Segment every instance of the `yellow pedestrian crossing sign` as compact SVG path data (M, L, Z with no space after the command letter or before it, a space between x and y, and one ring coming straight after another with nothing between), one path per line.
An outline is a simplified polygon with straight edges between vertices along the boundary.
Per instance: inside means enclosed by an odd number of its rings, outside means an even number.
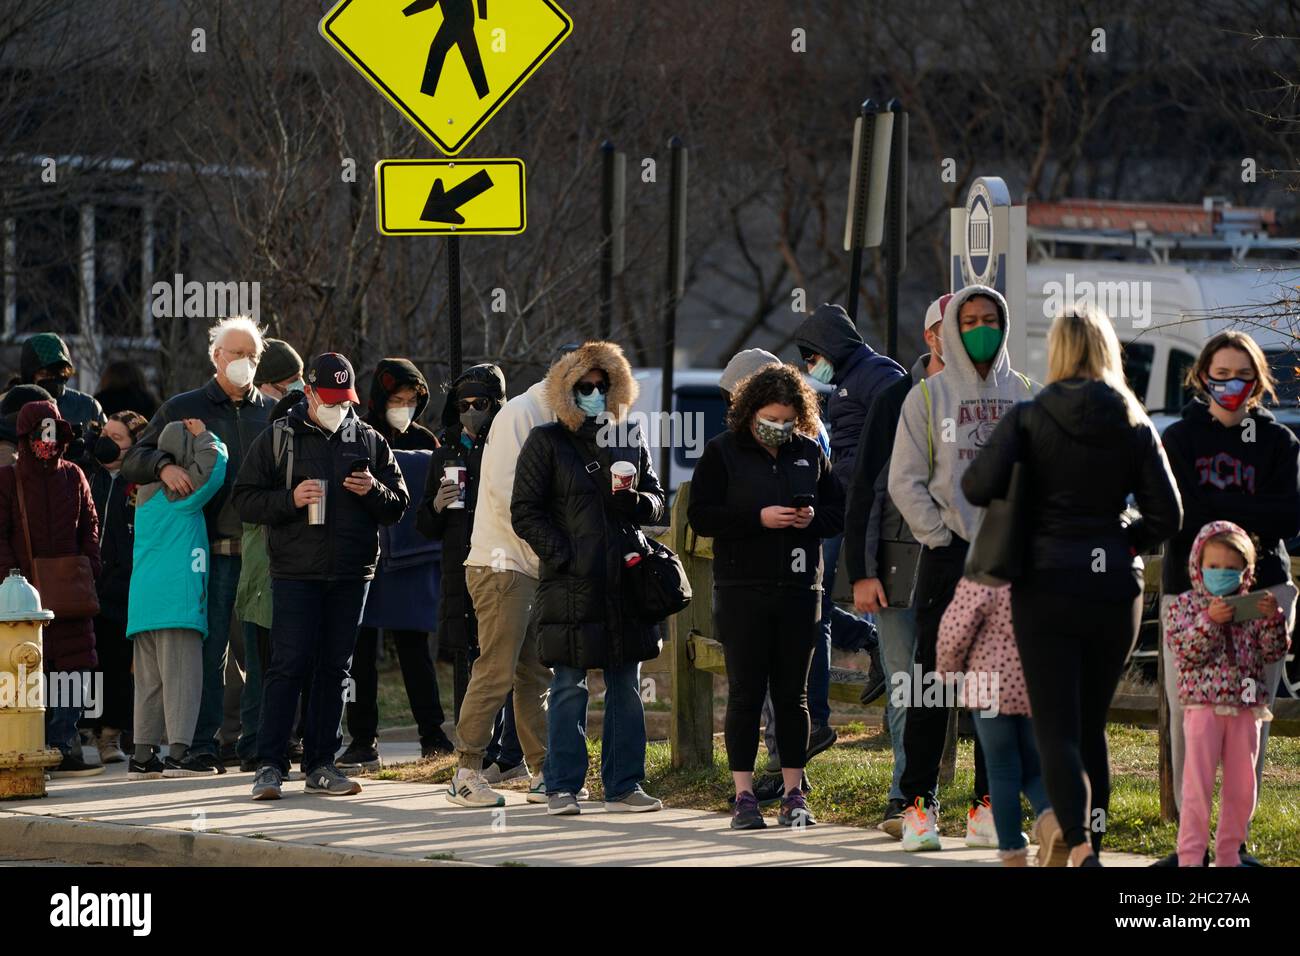
M525 188L525 167L522 160L512 158L464 160L382 160L376 164L377 218L379 232L386 235L504 235L522 233L526 227Z
M339 0L320 22L320 33L386 97L445 154L456 156L573 30L572 19L552 0Z

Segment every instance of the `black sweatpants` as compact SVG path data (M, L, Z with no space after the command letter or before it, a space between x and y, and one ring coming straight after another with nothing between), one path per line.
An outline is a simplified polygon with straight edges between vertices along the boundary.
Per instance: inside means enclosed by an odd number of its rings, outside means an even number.
M728 685L725 737L729 768L735 773L755 770L762 707L769 687L776 716L777 744L783 767L800 768L804 767L810 730L810 718L807 702L808 678L819 628L821 591L729 587L714 589L714 632L724 648Z
M441 728L444 718L427 632L391 629L396 645L399 663L409 703L422 743L428 743ZM353 741L372 744L377 738L379 714L377 697L378 687L377 657L380 631L375 628L359 628L350 674L355 681L356 699L346 706L347 727Z
M969 545L965 540L955 536L950 544L939 548L923 548L918 569L914 600L917 636L914 663L920 666L921 679L935 671L939 628L944 613L950 603L963 573ZM905 767L899 786L908 805L923 797L928 808L936 801L940 765L942 760L950 710L948 706L923 706L918 704L926 685L913 686L916 669L909 677L909 701L904 728ZM989 793L982 749L977 737L975 743L975 798L981 798Z
M1109 707L1140 625L1141 597L1119 601L1046 593L1040 588L1012 586L1013 623L1032 711L1032 721L1047 793L1069 847L1079 845L1091 838L1095 853L1100 851L1110 793L1108 753L1105 732Z
M99 616L94 619L94 628L98 665L96 669L102 676L102 712L99 717L83 722L97 732L106 727L127 732L128 737L133 727L134 688L132 676L133 642L126 637L126 622Z

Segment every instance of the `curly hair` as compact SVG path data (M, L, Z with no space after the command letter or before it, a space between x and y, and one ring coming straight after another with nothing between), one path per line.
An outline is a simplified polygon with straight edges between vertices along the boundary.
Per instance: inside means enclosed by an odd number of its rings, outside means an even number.
M732 431L743 432L749 429L756 412L770 403L791 405L797 412L796 430L803 435L816 435L818 431L819 405L816 394L806 382L796 367L788 364L766 366L737 383L733 395L733 400L727 415L727 424Z

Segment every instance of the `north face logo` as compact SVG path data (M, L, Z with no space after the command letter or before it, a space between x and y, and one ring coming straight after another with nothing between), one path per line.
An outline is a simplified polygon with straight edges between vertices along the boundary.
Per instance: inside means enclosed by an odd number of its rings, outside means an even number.
M805 459L802 458L795 461L793 465L797 466L810 467L810 463Z
M841 388L838 393L837 392L838 397L848 397L848 392L847 388Z

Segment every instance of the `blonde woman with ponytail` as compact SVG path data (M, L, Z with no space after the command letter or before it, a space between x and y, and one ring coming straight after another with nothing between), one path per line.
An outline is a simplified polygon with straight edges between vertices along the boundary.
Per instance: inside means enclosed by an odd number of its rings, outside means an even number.
M1141 554L1153 550L1180 528L1181 502L1156 431L1123 377L1119 343L1109 318L1098 310L1076 307L1056 317L1048 336L1048 383L1032 401L1022 402L1005 412L987 444L963 476L962 489L970 503L981 508L1007 493L1014 463L1025 468L1025 499L1017 503L1028 525L1023 575L1012 582L1012 614L1048 796L1073 866L1097 866L1109 796L1109 774L1105 727L1110 703L1139 628L1143 576ZM1131 520L1126 505L1132 495L1140 516Z

